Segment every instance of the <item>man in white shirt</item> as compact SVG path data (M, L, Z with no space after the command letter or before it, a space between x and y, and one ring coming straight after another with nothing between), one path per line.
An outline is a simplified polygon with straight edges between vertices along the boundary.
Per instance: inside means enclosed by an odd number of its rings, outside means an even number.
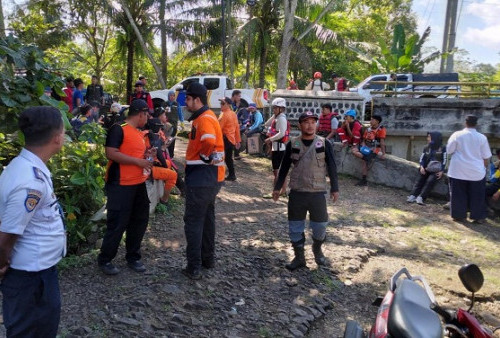
M330 90L330 85L327 83L322 81L322 74L319 72L315 72L313 77L315 78L309 82L305 89L307 90L318 91L323 91Z
M489 159L492 155L487 138L476 130L477 120L477 116L473 115L467 115L465 122L465 129L455 132L449 138L447 146L447 152L452 155L448 171L448 176L450 180L451 212L451 217L457 221L465 221L468 211L470 211L470 219L475 223L483 223L487 213L485 195L485 184L486 168L489 163Z
M7 333L7 337L56 337L60 318L61 304L58 276L56 265L65 254L66 238L62 212L54 192L50 171L46 164L52 156L60 151L64 143L64 127L60 112L54 107L31 107L22 112L19 118L19 127L25 138L25 147L18 156L11 161L0 176L0 265L1 289L3 296L3 320Z

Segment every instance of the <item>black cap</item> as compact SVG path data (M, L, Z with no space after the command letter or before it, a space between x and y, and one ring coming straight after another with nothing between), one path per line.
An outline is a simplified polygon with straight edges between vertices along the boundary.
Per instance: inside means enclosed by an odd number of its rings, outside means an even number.
M228 104L228 105L232 105L232 100L230 98L226 97L219 99L220 102L224 102Z
M469 126L474 126L476 125L478 120L477 116L473 115L467 115L465 121Z
M315 118L313 119L318 120L318 116L312 112L311 111L307 111L303 113L302 113L299 118L299 123L301 123L305 120L309 118Z
M143 82L141 81L136 81L135 86L136 87L140 86L144 86Z
M145 101L141 99L135 99L137 100L133 100L129 108L129 112L149 111L149 108L146 102L147 101Z
M141 75L140 77L139 75L139 80L147 79L146 80L148 79L145 77L145 76Z
M200 97L200 98L208 96L207 95L207 91L206 87L202 84L195 82L197 83L191 83L188 88L186 94L187 96L196 97Z

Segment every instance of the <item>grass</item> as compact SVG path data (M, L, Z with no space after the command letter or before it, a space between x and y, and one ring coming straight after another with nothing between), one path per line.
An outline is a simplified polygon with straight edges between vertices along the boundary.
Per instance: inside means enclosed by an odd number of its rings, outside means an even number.
M88 253L78 256L75 255L62 258L60 262L58 263L57 267L59 271L64 271L69 270L73 268L80 268L95 263L99 250L95 249Z

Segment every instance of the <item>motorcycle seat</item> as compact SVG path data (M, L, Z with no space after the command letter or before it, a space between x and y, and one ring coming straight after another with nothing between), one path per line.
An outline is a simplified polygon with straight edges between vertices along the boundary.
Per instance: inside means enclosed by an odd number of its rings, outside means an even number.
M438 338L442 337L443 332L439 316L434 311L430 309L431 302L424 288L414 281L407 279L402 279L396 289L392 303L389 311L388 322L388 332L391 337L406 338Z

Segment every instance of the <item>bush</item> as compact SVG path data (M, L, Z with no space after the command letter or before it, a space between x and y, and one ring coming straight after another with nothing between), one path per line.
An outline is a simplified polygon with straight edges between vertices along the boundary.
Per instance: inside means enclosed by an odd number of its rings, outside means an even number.
M104 155L104 146L105 132L98 124L92 123L82 127L82 133L78 142L67 142L60 153L53 156L49 163L49 168L52 173L55 192L59 199L65 212L68 237L68 253L81 253L87 250L99 237L100 231L99 224L90 221L91 217L103 206L105 200L104 189L104 179L107 160ZM96 143L86 142L89 140Z

